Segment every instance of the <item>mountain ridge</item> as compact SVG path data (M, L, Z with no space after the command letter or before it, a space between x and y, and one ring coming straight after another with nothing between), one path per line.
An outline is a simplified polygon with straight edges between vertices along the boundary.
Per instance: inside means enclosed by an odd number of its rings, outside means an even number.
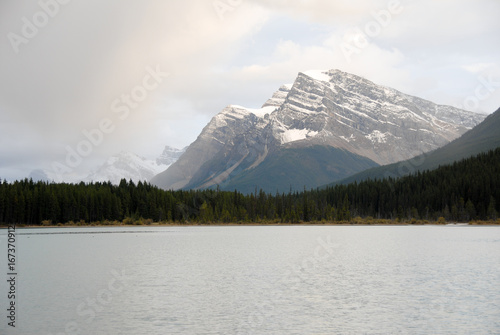
M364 157L378 165L396 162L437 148L456 138L483 120L484 116L449 106L438 105L426 100L408 95L391 88L377 85L366 79L337 70L300 72L292 85L283 85L257 110L231 104L215 115L177 162L151 180L153 184L166 189L192 189L212 187L216 185L229 185L238 189L239 185L233 181L242 178L239 174L251 174L253 170L275 155L280 155L280 150L324 146L343 150L356 157ZM359 171L355 168L335 177L341 179ZM320 168L309 173L325 174L325 168ZM306 162L297 161L297 169L302 170ZM266 186L254 178L251 182L259 187ZM283 183L280 177L276 174L276 183ZM296 187L304 183L298 178ZM334 154L330 163L335 164Z
M402 161L395 163L366 170L336 182L342 184L357 182L368 179L380 179L386 177L400 177L420 171L428 170L432 170L442 165L445 165L500 147L500 108L493 113L489 115L478 125L461 136L442 147L427 153L421 154L409 160Z

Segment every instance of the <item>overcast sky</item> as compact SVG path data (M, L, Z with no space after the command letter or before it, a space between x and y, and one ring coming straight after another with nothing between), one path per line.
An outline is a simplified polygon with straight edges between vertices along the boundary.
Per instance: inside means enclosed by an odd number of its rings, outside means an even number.
M438 103L453 105L488 114L500 107L500 0L422 0L418 1L334 0L190 0L184 1L162 0L51 0L31 1L0 0L0 178L17 179L26 177L33 169L65 166L77 174L98 165L111 155L123 151L131 151L148 158L156 158L166 144L180 148L190 144L214 115L230 104L259 108L282 84L292 83L299 71L338 69L360 75L370 80ZM80 150L82 161L67 160L70 150Z

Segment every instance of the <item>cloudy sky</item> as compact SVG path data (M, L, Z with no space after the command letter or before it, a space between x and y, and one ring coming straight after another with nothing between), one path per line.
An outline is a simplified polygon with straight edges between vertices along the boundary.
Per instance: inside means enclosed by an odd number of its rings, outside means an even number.
M34 169L66 166L74 174L84 174L113 154L123 151L131 151L148 158L158 157L165 145L181 148L191 143L210 119L229 103L259 108L281 84L293 82L298 72L313 69L337 69L363 76L375 82L443 104L448 104L483 113L491 113L500 106L500 0L395 0L186 0L70 0L0 0L0 178L12 180L25 177ZM72 150L82 152L81 160L67 157Z

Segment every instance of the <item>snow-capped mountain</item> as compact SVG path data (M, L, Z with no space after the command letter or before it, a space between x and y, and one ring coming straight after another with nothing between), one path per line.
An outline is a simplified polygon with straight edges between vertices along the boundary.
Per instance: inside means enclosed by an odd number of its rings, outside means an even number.
M142 181L148 181L154 176L164 171L181 156L185 149L178 149L166 146L162 154L155 160L147 159L130 152L123 151L110 157L99 167L85 177L70 175L56 175L48 170L37 169L32 171L29 177L36 181L40 181L71 182L76 183L81 181L88 182L105 182L109 181L113 184L118 185L122 179L131 180L135 182Z
M161 155L156 160L152 160L141 157L133 153L127 152L122 152L109 158L102 166L88 176L84 181L88 182L93 181L111 181L112 184L119 184L121 179L131 180L135 182L142 181L148 181L156 175L164 171L182 155L186 148L182 149L177 149L166 145Z
M121 152L111 157L100 167L89 175L84 181L87 182L104 182L109 181L113 184L118 185L121 179L132 180L135 182L142 181L149 181L152 177L168 168L169 165L159 164L155 161L146 159L130 152Z
M366 79L337 70L300 72L293 84L283 86L259 109L251 109L240 106L230 105L212 119L199 136L187 149L184 155L164 172L152 179L153 183L166 189L191 188L204 188L219 185L226 189L252 190L256 187L285 191L290 185L298 189L304 186L313 187L342 178L371 166L396 162L438 148L456 138L482 121L486 116L447 106L437 105L429 101L402 93L394 89L377 85Z
M166 146L163 151L161 155L156 159L156 163L159 165L168 165L168 166L172 164L179 159L182 154L184 153L187 148L179 149L168 146Z

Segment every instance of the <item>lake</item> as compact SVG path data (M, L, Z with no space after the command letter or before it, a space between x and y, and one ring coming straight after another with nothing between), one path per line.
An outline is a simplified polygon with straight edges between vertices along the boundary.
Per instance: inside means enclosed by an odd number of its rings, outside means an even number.
M456 226L248 226L142 227L109 227L16 229L16 329L8 326L7 230L0 230L0 268L5 279L0 283L1 311L0 334L311 334L500 334L500 227Z

